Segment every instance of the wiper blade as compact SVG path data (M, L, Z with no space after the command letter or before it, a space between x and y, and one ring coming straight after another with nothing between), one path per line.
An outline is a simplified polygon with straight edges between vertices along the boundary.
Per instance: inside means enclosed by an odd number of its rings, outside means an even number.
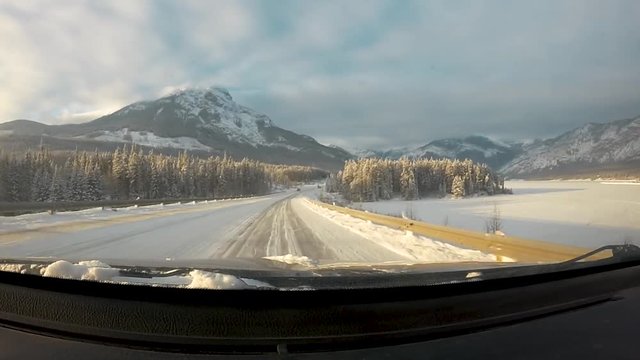
M596 254L609 250L611 250L612 254L612 258L618 261L636 260L640 259L640 247L632 244L627 244L623 245L608 245L598 248L579 256L561 263L559 264L572 264L588 258Z
M193 269L183 268L175 269L167 271L149 270L142 270L138 268L118 268L120 276L132 277L141 278L157 278L161 277L182 276L186 275Z

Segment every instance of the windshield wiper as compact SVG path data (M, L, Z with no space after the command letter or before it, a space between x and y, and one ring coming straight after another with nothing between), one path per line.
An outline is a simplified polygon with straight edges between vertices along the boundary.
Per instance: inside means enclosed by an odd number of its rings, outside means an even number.
M138 267L133 268L118 268L121 277L122 276L140 278L158 278L176 276L183 276L188 274L193 269L189 268L181 268L165 271L157 270L148 268L146 269L142 269Z
M559 264L572 264L588 258L596 254L609 250L611 250L612 254L612 258L618 261L623 261L636 260L640 259L640 247L632 244L625 244L623 245L608 245L600 247L584 254L561 263Z

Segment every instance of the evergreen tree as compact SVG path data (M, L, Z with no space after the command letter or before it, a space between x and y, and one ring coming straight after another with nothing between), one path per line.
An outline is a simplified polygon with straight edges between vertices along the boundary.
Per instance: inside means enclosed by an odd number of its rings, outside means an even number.
M342 171L335 175L331 175L327 181L326 187L327 191L340 191L345 198L354 201L375 201L381 199L388 199L394 196L401 196L406 199L415 199L421 195L434 194L444 195L449 193L459 197L485 191L490 194L497 192L506 192L503 188L503 180L494 175L484 164L478 165L469 160L461 161L457 160L411 159L405 158L398 160L367 158L368 159L351 160L346 162Z
M22 175L21 167L17 160L15 156L13 156L10 161L8 165L6 189L8 201L12 201L14 202L21 201L26 197L22 194L21 179Z
M50 173L47 167L42 166L42 167L37 168L33 178L32 185L31 196L32 200L40 202L49 200L50 195L51 181L52 181Z
M104 193L102 175L100 168L98 156L94 156L87 159L84 170L86 184L85 191L85 200L96 201L103 199Z
M61 179L59 175L59 171L57 165L54 169L52 178L51 183L51 187L49 193L49 202L56 202L64 200L63 184L61 183Z
M401 183L402 195L403 199L408 200L413 200L418 198L418 194L414 172L408 164L407 165L403 165L403 169L401 175Z
M112 175L115 185L114 193L120 197L127 198L129 197L129 189L128 166L128 158L126 149L126 145L122 150L116 149L112 157Z
M134 199L143 196L143 182L144 182L142 170L142 162L141 155L136 150L134 145L131 149L128 159L126 172L129 183L128 188L129 193L129 197Z
M461 198L465 196L465 192L464 181L462 177L460 176L455 176L452 182L452 195L457 198Z
M325 177L327 173L308 167L300 166L270 165L247 159L235 161L229 157L200 159L183 152L177 157L142 153L133 146L128 151L125 147L110 153L90 153L77 151L70 153L66 159L56 160L43 148L36 152L28 152L20 159L16 155L0 154L0 201L95 201L114 196L121 199L140 197L163 198L224 197L266 194L275 185L288 185L294 181L306 181ZM377 176L367 178L361 191L375 197L375 187L379 180Z

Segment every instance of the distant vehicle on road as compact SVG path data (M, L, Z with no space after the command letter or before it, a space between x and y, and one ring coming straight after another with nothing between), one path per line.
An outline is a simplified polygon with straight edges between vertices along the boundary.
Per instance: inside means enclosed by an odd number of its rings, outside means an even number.
M296 187L296 191L300 191L302 190L298 187L297 189Z

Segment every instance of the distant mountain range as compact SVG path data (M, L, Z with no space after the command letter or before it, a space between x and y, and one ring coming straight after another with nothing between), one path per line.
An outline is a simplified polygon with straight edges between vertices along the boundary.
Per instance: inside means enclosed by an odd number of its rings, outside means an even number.
M434 158L469 159L487 164L507 177L516 178L533 178L613 176L613 177L640 176L640 117L602 123L590 123L550 139L533 141L529 143L497 141L483 136L474 136L436 140L422 146L410 148L395 148L387 150L351 150L356 157L380 157L396 159L403 157L416 158Z
M268 116L256 112L235 102L227 90L219 88L185 89L156 100L133 103L111 114L86 123L51 126L28 120L18 120L0 124L0 147L17 149L36 146L42 141L50 147L61 150L78 148L88 150L111 150L125 143L134 143L140 146L159 149L169 153L185 150L200 154L229 155L238 158L246 157L273 163L304 164L329 169L337 169L352 155L342 150L320 144L310 136L302 135L281 128L275 125Z
M381 150L346 150L339 147L322 145L311 137L280 128L268 117L236 103L227 90L219 88L181 90L156 100L133 103L111 114L86 123L61 125L48 125L28 120L17 120L0 124L0 149L19 150L37 147L41 142L53 150L112 150L125 144L132 144L165 153L173 154L184 150L203 155L218 155L227 154L236 158L246 157L272 163L301 164L332 170L339 169L346 159L371 156L397 159L404 156L414 158L436 158L469 159L487 164L509 178L593 176L602 173L624 174L631 172L640 176L640 117L603 123L591 123L550 139L525 143L500 141L482 136L434 140L422 146Z
M351 150L354 155L360 157L381 157L385 158L398 159L402 157L417 158L433 158L470 159L476 162L485 163L495 169L497 169L516 157L520 152L521 144L509 144L482 136L470 136L463 138L451 138L436 140L422 146L416 147L394 148L382 151L370 150Z
M558 177L583 175L588 176L594 176L611 174L640 176L640 117L602 123L590 123L553 138L542 141L538 141L522 146L520 154L499 169L502 173L512 177Z

